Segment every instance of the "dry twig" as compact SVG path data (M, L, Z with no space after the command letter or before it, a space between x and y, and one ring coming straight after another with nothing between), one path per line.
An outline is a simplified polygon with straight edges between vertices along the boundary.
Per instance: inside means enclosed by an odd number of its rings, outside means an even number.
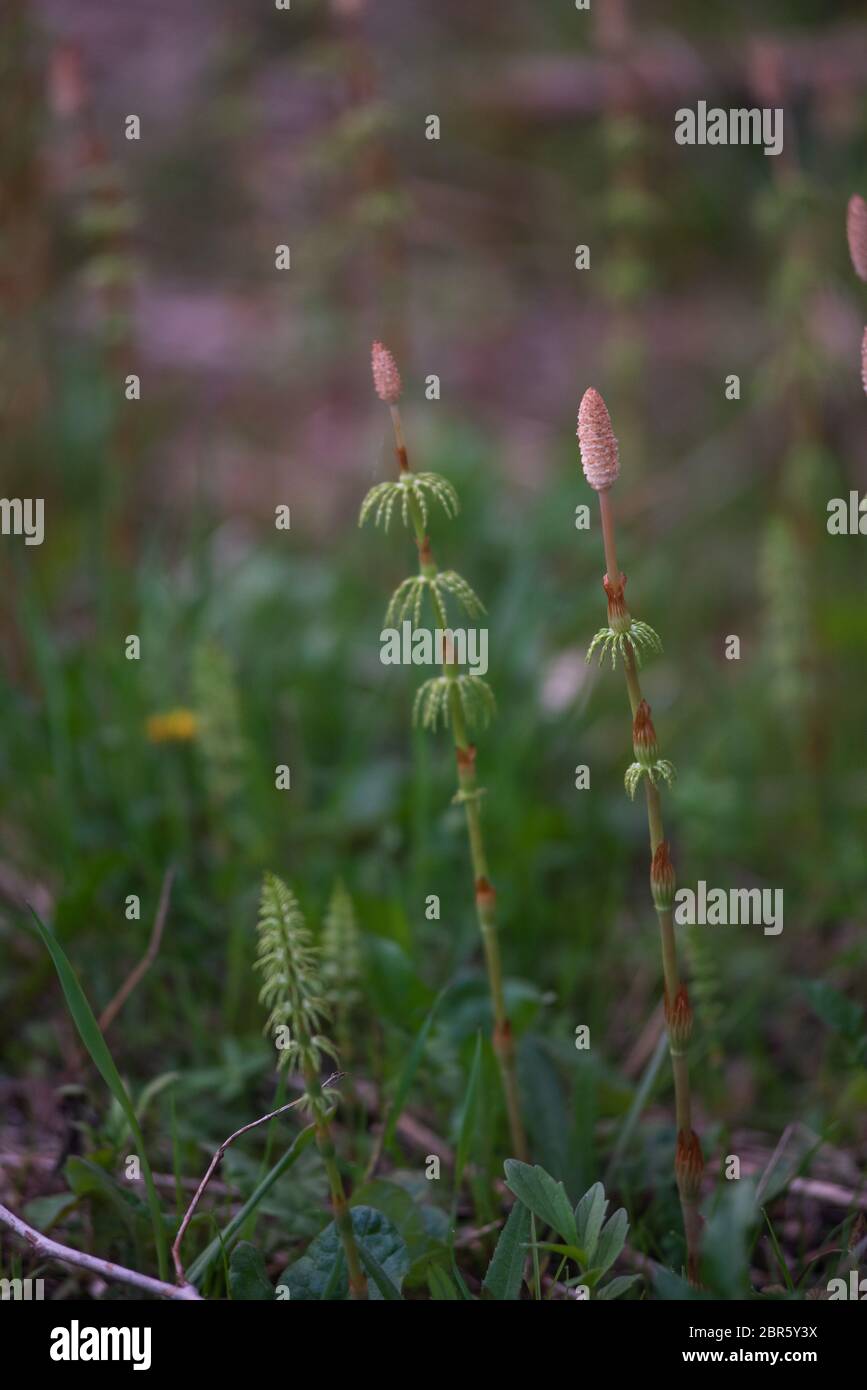
M26 1242L35 1254L44 1258L55 1259L98 1275L110 1282L124 1283L156 1296L176 1300L198 1301L202 1297L192 1285L176 1286L61 1244L35 1229L4 1206L0 1205L0 1224L5 1225Z

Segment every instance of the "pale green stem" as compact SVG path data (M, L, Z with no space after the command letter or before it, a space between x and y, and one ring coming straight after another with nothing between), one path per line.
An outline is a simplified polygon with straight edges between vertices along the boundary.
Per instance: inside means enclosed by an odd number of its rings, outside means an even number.
M688 1136L692 1129L690 1085L687 1058L683 1053L675 1051L670 1047L675 1096L676 1128ZM666 993L669 1000L674 1001L680 982L672 911L657 911L660 929L661 949ZM609 579L617 581L620 574L617 563L614 520L608 490L598 492L603 534L606 568ZM696 1204L680 1197L691 1277L697 1277L701 1223ZM657 787L648 777L644 778L651 857L665 838L660 795ZM636 659L632 645L626 641L623 661L630 707L634 719L642 697Z
M515 1047L505 1001L502 966L495 912L495 896L491 886L480 813L474 750L469 739L457 682L458 666L447 661L441 669L449 682L449 713L458 766L458 783L463 800L475 889L476 913L483 944L494 1019L493 1044L500 1069L514 1154L520 1161L528 1161L528 1148L521 1113ZM410 495L409 508L419 555L420 574L432 581L439 572L427 538L422 514L416 498ZM401 471L410 471L399 408L391 405L397 455ZM432 584L429 590L438 624L444 630L448 628L447 614L439 596Z
M609 501L608 488L598 492L603 534L603 541L607 573L610 580L615 583L619 578L619 570L617 562L613 514Z
M324 1105L318 1079L313 1073L305 1071L305 1083L314 1118L316 1144L325 1168L330 1190L332 1210L335 1223L346 1257L351 1297L360 1300L367 1298L367 1282L361 1263L345 1192L336 1159L336 1153L331 1131L330 1117Z

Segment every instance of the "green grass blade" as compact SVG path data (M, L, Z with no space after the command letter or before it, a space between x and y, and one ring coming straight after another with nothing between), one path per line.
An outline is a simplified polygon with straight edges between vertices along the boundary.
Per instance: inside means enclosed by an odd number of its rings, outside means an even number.
M787 1290L792 1294L795 1292L795 1286L785 1259L781 1249L772 1223L766 1209L762 1207L762 1214L766 1223L777 1262L783 1276Z
M168 1249L160 1205L135 1110L83 990L67 957L57 939L31 907L31 912L43 942L50 955L59 979L71 1017L94 1064L126 1117L140 1156L156 1250L160 1280L168 1279Z

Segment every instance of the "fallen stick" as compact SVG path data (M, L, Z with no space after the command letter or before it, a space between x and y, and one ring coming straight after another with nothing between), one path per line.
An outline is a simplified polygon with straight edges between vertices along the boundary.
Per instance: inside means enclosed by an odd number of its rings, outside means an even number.
M36 1255L57 1260L100 1276L110 1282L124 1283L156 1296L176 1300L201 1301L201 1296L193 1285L185 1284L179 1287L58 1243L28 1224L4 1206L0 1205L0 1224L5 1225L27 1243Z

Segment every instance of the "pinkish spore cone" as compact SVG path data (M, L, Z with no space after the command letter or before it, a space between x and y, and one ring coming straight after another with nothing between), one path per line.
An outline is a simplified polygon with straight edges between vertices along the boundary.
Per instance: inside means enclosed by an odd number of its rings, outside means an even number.
M853 194L848 203L846 224L848 245L853 266L860 279L867 282L867 204L859 194Z
M395 404L400 397L402 386L399 371L392 353L379 341L372 343L371 360L373 380L376 392L380 399L389 404Z
M579 409L577 433L583 469L587 481L591 487L599 492L611 487L619 475L619 457L617 441L614 435L609 414L602 397L595 388L589 388L584 394Z

